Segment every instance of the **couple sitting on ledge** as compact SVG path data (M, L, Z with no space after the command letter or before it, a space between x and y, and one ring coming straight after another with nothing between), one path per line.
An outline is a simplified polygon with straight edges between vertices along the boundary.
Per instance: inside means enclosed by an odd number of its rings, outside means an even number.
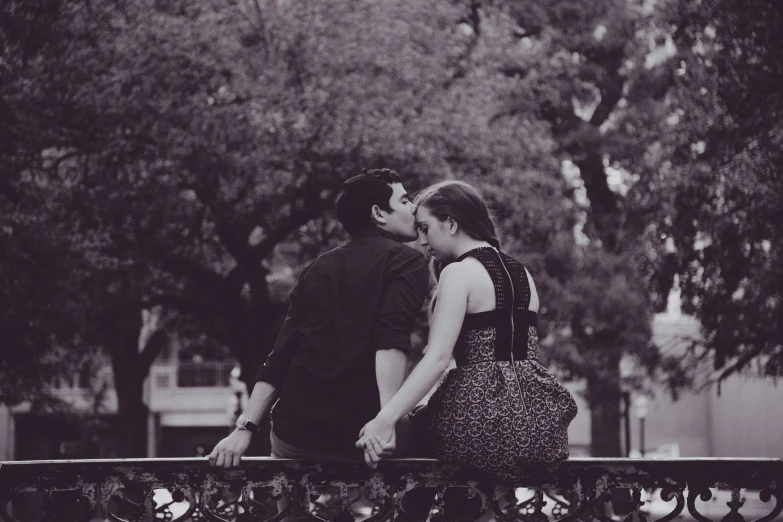
M273 457L328 461L365 461L370 468L386 457L430 457L472 466L499 479L513 479L526 464L552 464L568 457L567 427L576 414L576 404L567 390L538 362L537 323L538 297L533 280L523 264L501 251L496 229L485 201L474 187L460 181L445 181L422 190L412 202L395 171L375 168L345 181L337 200L337 218L352 238L348 243L322 255L304 269L290 297L290 307L273 351L258 371L256 384L235 431L218 443L209 457L212 466L237 467L260 421L272 410L271 444ZM436 281L429 313L429 339L422 359L405 379L411 333L429 289L430 272ZM457 367L449 371L426 405L419 404L445 372L453 356ZM432 257L429 268L424 254L403 244L417 239Z

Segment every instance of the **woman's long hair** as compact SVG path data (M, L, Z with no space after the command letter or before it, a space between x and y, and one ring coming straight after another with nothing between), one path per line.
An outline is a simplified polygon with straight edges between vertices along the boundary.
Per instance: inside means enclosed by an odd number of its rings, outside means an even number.
M459 228L471 237L478 240L485 241L499 250L500 244L495 224L486 202L482 196L473 186L461 181L447 180L433 185L421 191L416 197L414 203L416 210L424 206L435 218L441 221L445 221L450 218L457 223ZM430 263L430 270L436 282L433 292L429 312L431 317L435 307L439 277L444 266L433 257Z

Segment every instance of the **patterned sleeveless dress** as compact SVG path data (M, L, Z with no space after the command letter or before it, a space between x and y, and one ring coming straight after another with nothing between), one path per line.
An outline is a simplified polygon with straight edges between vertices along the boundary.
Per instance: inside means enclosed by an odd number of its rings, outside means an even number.
M473 466L499 479L510 480L517 476L526 463L554 463L568 457L567 427L578 412L573 396L538 362L537 314L528 310L531 292L524 265L491 247L481 247L465 253L458 261L470 256L478 260L487 270L495 286L496 309L466 316L453 352L457 366L448 373L428 403L431 422L429 433L437 458ZM513 303L513 322L510 312Z

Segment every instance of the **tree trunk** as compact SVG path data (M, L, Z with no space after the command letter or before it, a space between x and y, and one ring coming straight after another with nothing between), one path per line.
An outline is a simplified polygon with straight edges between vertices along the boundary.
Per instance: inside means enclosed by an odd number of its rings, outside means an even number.
M622 397L620 385L620 378L619 357L614 355L607 357L607 364L600 373L591 372L587 379L587 395L591 413L591 457L619 458L623 456L620 437L621 425L621 415L620 404Z
M113 324L109 325L109 331L113 332L113 343L108 346L111 355L115 386L118 404L119 451L122 458L142 458L147 456L147 419L148 409L143 400L143 386L150 367L144 363L138 349L138 343L142 322L140 311L134 309L116 314L113 318Z
M599 143L589 143L580 152L580 159L573 161L580 171L580 175L585 187L590 204L590 211L586 231L589 236L597 238L601 240L604 250L611 253L616 253L621 246L623 219L620 211L621 199L609 187L601 153Z
M127 366L119 365L115 362L114 369L118 403L118 420L120 451L120 458L142 458L147 457L147 432L148 408L142 399L143 395L143 378L133 374L137 372L128 371Z

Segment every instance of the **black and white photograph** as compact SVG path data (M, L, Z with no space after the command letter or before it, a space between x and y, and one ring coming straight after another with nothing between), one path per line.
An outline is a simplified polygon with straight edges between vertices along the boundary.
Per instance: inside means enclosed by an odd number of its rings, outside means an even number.
M0 522L783 522L783 0L0 0Z

